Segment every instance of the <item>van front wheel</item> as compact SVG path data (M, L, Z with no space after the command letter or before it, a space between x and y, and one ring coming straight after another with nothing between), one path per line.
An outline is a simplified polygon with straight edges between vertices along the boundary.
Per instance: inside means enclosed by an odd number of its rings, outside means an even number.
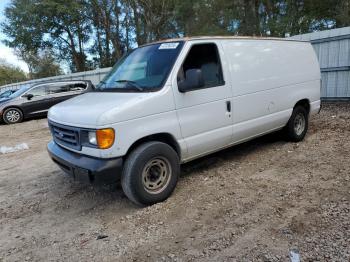
M298 142L304 139L305 136L308 129L308 113L306 109L302 106L296 106L293 111L292 115L287 124L285 128L286 133L288 140L295 142Z
M163 201L171 195L177 183L180 171L179 157L172 147L162 142L148 142L139 146L130 153L125 162L121 179L122 188L127 197L133 202L141 206L150 205Z

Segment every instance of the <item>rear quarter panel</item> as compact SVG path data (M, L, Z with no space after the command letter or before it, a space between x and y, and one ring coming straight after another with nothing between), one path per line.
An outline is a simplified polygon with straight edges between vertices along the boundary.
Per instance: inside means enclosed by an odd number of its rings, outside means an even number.
M233 109L234 141L239 141L283 127L287 122L292 112L294 106L300 99L307 99L312 103L319 103L320 97L320 70L316 55L311 45L305 42L269 40L223 40L222 44L227 61L228 59L233 97Z

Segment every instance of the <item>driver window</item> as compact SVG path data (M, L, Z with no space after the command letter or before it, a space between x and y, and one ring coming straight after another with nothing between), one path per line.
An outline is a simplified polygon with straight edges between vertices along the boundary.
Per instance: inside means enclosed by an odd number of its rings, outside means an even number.
M28 92L27 94L31 94L35 97L37 96L41 96L46 95L46 86L37 86L39 87L35 87L29 91Z
M192 47L187 56L181 68L178 73L177 80L179 82L185 80L186 75L186 71L190 69L201 69L205 85L204 88L218 86L223 85L224 83L221 65L217 47L215 44L197 44Z

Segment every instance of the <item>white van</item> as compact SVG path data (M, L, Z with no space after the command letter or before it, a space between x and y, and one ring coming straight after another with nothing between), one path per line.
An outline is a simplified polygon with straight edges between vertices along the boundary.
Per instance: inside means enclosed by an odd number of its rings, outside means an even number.
M130 200L141 205L148 205L162 201L169 197L175 188L180 172L180 164L274 131L283 129L289 141L301 141L307 132L309 116L320 111L320 69L316 56L310 43L284 39L229 37L198 37L163 41L142 46L125 55L97 87L95 92L85 94L56 105L49 110L48 119L53 139L48 145L48 150L51 157L63 170L76 178L85 178L92 182L104 176L120 177L123 190Z

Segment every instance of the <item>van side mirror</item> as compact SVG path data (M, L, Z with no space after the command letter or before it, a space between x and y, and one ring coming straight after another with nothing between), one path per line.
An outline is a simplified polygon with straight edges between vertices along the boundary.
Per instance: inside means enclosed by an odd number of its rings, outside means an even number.
M201 69L190 69L186 71L186 75L184 80L178 82L178 85L179 91L183 93L186 92L200 88L204 87L205 84Z
M25 94L23 97L27 98L27 100L31 100L34 96L33 94Z

